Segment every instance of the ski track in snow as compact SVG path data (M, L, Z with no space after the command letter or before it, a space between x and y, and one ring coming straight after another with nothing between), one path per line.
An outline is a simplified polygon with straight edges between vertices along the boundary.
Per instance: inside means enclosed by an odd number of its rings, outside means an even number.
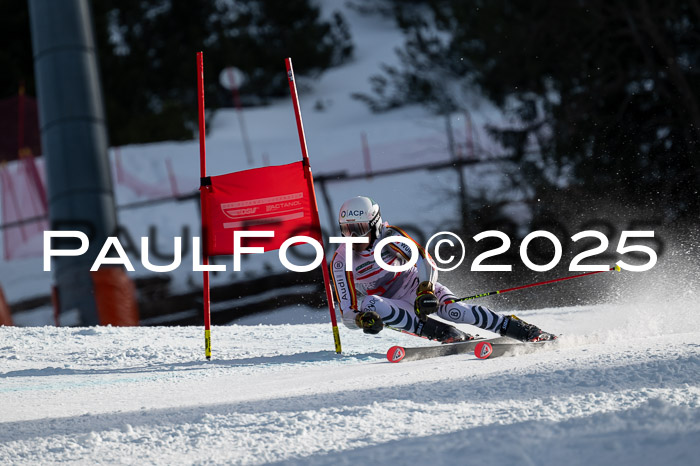
M384 352L393 344L422 345L431 343L388 330L375 337L341 329L344 355L334 354L329 324L233 326L212 328L213 360L204 361L201 327L109 328L0 328L0 464L104 463L175 464L475 464L539 464L544 460L562 464L695 464L700 448L700 330L690 318L698 311L697 306L661 322L649 322L644 306L605 306L555 308L519 313L528 320L565 334L556 347L530 354L481 361L468 354L397 364L387 363ZM612 314L625 324L608 330L598 328L601 317Z

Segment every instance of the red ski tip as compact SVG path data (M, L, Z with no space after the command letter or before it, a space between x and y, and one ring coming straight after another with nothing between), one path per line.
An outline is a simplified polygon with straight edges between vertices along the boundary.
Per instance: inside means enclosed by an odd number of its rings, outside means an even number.
M480 359L487 359L492 353L493 349L492 345L488 342L480 342L475 346L474 352L475 356Z
M391 363L396 363L402 360L405 356L405 351L403 347L399 346L392 346L387 352L387 358Z

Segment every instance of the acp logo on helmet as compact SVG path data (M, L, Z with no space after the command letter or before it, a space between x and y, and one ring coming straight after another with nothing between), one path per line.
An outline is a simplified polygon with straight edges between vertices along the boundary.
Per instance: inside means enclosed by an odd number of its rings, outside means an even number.
M340 212L342 213L340 214L341 218L344 218L349 215L356 216L360 216L364 214L364 211L362 210L349 210L345 211L345 210Z

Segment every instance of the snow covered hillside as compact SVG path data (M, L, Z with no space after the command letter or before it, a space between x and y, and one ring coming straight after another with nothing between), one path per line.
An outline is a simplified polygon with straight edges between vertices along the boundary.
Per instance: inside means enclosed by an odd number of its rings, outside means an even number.
M616 465L696 465L700 449L700 327L696 318L700 309L696 302L674 303L672 314L656 303L544 309L520 313L522 318L564 335L556 347L531 354L481 361L468 354L392 365L385 358L386 349L395 344L429 344L423 340L386 330L375 337L340 329L345 352L341 357L332 352L332 337L328 323L297 325L237 325L213 328L213 360L204 361L202 328L0 328L0 465L72 463L81 464L363 464Z

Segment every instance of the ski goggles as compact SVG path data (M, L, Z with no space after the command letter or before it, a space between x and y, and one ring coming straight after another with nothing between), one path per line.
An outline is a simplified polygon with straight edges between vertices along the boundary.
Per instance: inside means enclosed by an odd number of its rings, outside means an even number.
M370 232L370 228L369 223L365 222L361 222L359 223L345 223L340 225L341 234L345 237L357 237L366 236Z

